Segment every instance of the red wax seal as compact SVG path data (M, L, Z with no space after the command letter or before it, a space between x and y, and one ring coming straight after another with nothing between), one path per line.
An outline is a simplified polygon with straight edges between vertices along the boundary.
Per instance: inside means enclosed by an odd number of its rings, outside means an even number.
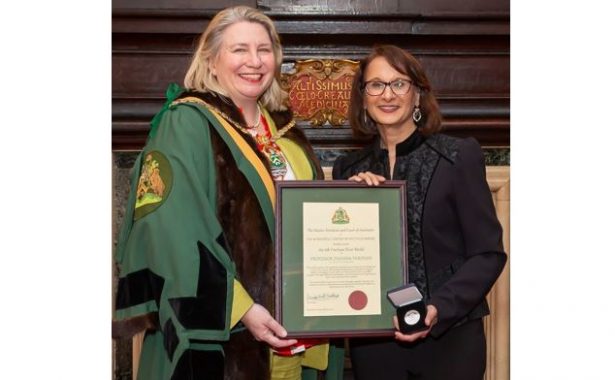
M357 290L351 293L348 298L348 302L351 307L355 310L362 310L367 304L368 299L366 294L363 291Z

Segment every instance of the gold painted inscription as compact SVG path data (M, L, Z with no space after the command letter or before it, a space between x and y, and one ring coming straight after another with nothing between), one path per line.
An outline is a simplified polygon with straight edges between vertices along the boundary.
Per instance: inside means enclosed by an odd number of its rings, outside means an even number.
M343 125L346 120L354 74L358 66L358 62L349 60L307 60L295 62L295 73L283 75L282 80L284 87L288 91L290 103L296 119L309 120L312 125L321 126L327 122L333 126Z

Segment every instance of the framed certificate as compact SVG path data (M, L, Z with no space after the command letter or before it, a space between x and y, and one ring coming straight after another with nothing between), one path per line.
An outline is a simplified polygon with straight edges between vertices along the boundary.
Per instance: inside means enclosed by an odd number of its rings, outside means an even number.
M275 317L288 331L290 337L334 337L381 336L393 334L393 317L397 310L387 301L386 292L407 282L406 181L387 181L377 187L346 181L281 181L276 183L276 274Z

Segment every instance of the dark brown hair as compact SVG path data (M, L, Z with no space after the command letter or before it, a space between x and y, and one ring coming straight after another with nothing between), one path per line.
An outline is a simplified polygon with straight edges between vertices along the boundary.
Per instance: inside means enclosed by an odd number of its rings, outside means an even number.
M416 58L406 51L393 45L376 45L368 56L361 61L353 81L351 92L348 118L354 134L358 137L373 136L379 133L373 120L368 116L364 117L363 97L364 93L364 74L367 67L375 58L382 57L397 71L410 77L420 94L419 107L423 117L416 125L420 132L426 136L438 132L441 128L442 119L437 101L432 92L431 86L422 67Z

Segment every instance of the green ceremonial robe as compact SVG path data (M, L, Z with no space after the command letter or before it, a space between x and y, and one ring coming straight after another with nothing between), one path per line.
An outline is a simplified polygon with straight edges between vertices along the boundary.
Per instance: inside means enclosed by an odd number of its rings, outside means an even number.
M160 329L147 334L144 342L138 379L149 380L181 378L185 365L204 367L198 371L209 375L205 379L221 378L223 371L223 353L219 342L229 340L233 284L235 268L225 249L221 226L216 216L216 171L209 133L220 133L234 156L240 157L241 153L213 116L204 107L186 104L163 109L158 116L160 124L137 160L132 178L132 185L125 217L116 253L116 260L120 266L120 281L115 314L116 319L130 318L152 312L158 312ZM268 221L273 223L272 207L254 169L248 161L237 165L250 181ZM208 275L199 277L200 272Z

